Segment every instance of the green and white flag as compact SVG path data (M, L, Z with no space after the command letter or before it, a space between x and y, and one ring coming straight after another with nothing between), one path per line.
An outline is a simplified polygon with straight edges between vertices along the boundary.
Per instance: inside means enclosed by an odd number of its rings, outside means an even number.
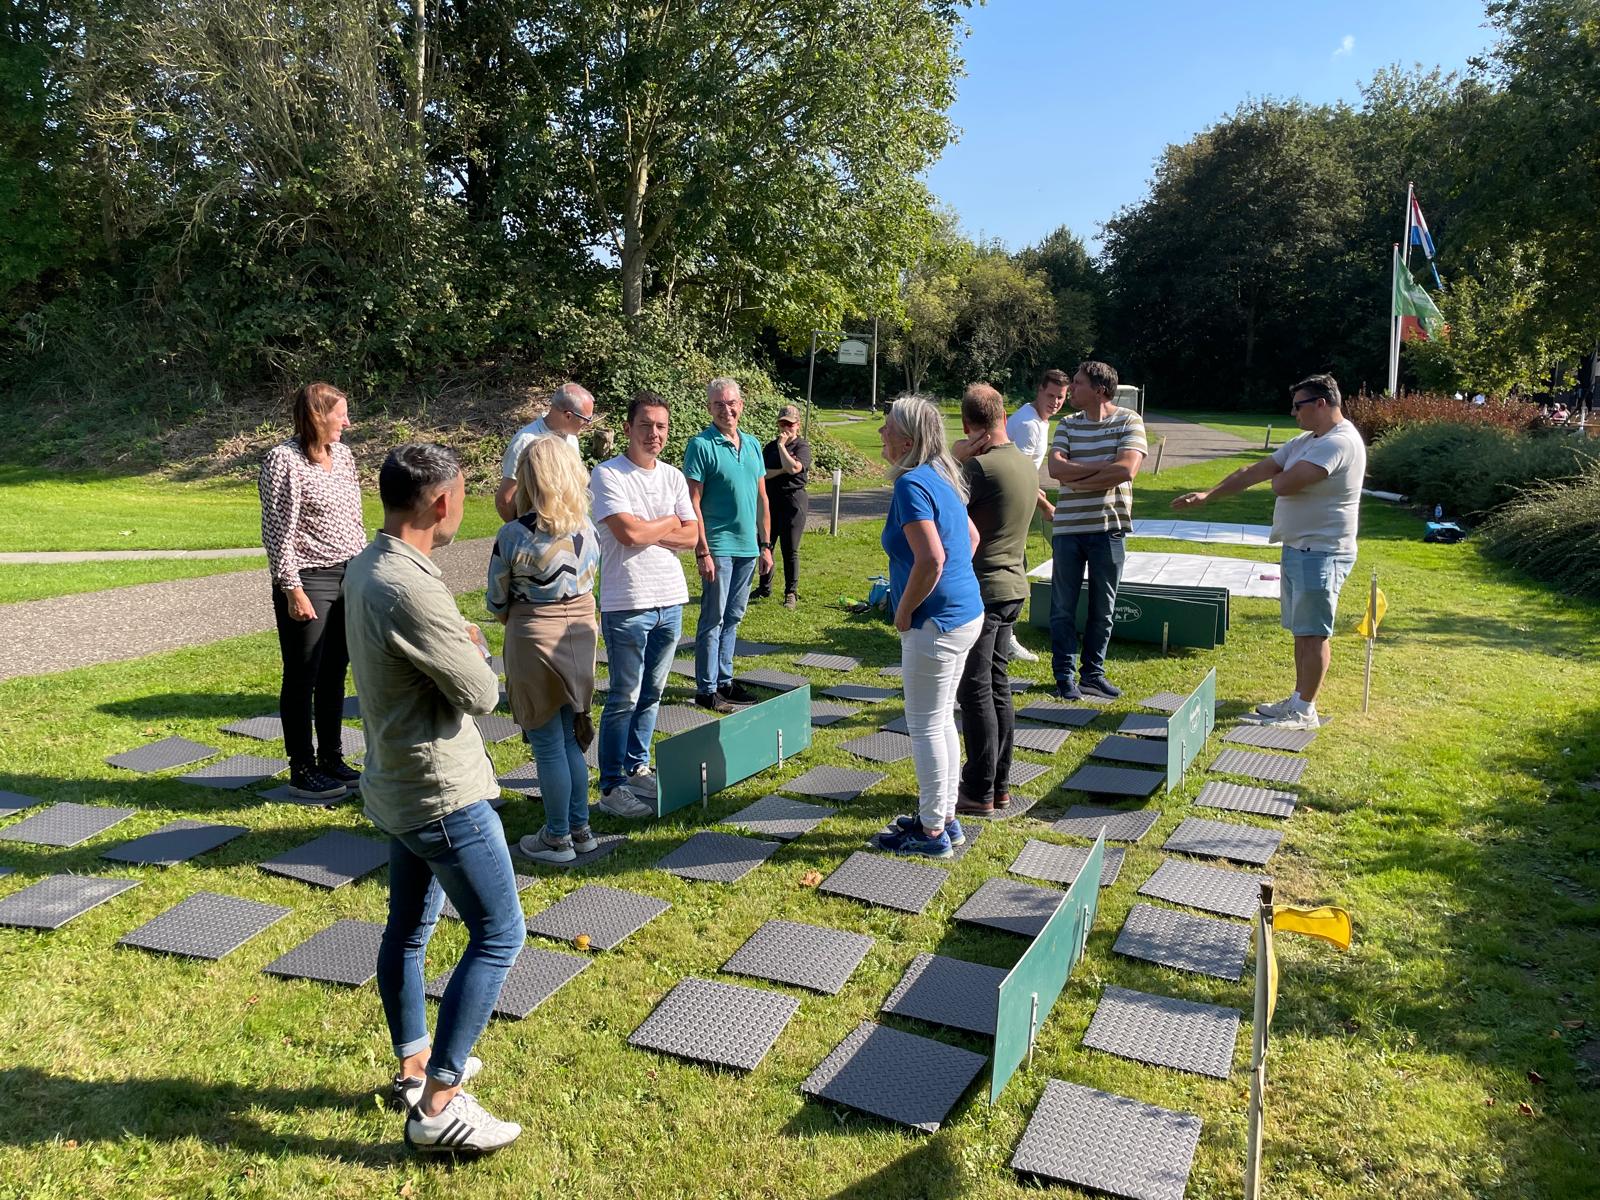
M1423 340L1436 339L1448 330L1441 312L1421 286L1417 284L1406 266L1397 260L1395 264L1392 304L1392 315L1400 318L1400 340L1414 339Z

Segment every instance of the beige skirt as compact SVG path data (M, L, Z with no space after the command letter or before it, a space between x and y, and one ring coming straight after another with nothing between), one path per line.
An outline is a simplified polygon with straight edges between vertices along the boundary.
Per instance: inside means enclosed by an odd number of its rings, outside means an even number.
M525 730L540 728L556 715L564 704L572 707L576 717L588 718L593 700L597 641L597 628L593 593L586 593L567 600L536 604L515 602L510 608L505 630L504 657L508 695L515 720Z

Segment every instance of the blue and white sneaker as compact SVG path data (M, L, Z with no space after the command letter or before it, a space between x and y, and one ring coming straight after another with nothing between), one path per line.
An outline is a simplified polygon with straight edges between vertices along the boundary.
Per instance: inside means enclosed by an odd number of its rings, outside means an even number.
M944 831L949 840L952 847L962 845L966 841L963 830L958 819L953 818L946 823ZM921 830L920 817L913 815L900 815L895 818L894 826L899 830Z
M894 854L945 859L952 857L954 853L948 833L942 830L935 838L927 836L919 823L911 829L898 829L880 834L878 840L879 847Z

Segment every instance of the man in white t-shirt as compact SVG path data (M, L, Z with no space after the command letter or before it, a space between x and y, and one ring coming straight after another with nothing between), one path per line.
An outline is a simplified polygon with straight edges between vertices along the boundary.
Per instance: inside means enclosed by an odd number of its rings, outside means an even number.
M511 521L518 516L515 505L517 482L515 477L517 464L529 444L537 438L545 436L563 436L575 452L581 453L578 436L593 423L594 397L579 384L569 382L556 389L550 398L546 413L517 431L510 440L502 461L502 479L495 495L495 506L502 520Z
M1184 494L1173 501L1174 509L1184 510L1269 480L1276 496L1270 540L1281 543L1280 602L1282 625L1294 635L1296 690L1284 701L1258 705L1256 711L1274 726L1312 731L1321 724L1314 702L1329 668L1331 639L1340 589L1353 567L1356 555L1360 495L1366 467L1366 449L1358 431L1342 414L1340 389L1331 374L1306 377L1292 389L1291 411L1303 433L1258 462L1232 473L1211 490Z
M1048 454L1053 438L1055 417L1064 405L1071 379L1063 370L1052 368L1043 372L1039 380L1034 401L1020 407L1006 422L1006 435L1035 466L1041 484L1037 502L1037 510L1046 523L1047 531L1053 518L1054 506L1047 489L1057 486L1046 470ZM1038 656L1021 643L1013 629L1010 635L1010 656L1024 661L1037 661Z
M659 705L680 636L682 608L689 598L679 554L695 549L699 529L683 472L657 459L669 436L668 404L657 393L641 392L632 399L624 429L628 441L625 453L596 465L591 476L592 513L601 553L600 620L607 656L610 684L599 727L600 808L614 815L635 819L655 814L632 790L653 785L649 753Z

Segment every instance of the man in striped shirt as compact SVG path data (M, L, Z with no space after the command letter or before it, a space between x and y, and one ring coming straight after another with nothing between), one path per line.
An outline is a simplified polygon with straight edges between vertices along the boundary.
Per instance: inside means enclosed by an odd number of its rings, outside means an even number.
M1114 698L1122 693L1106 678L1104 660L1112 629L1114 601L1125 556L1124 540L1132 525L1131 479L1138 473L1148 447L1141 415L1115 404L1118 373L1106 363L1088 360L1078 365L1069 389L1070 414L1059 421L1048 459L1048 472L1060 485L1052 526L1053 549L1051 627L1053 671L1058 695L1063 699ZM1087 617L1083 634L1081 676L1075 681L1080 646L1076 617L1086 570L1088 582Z

